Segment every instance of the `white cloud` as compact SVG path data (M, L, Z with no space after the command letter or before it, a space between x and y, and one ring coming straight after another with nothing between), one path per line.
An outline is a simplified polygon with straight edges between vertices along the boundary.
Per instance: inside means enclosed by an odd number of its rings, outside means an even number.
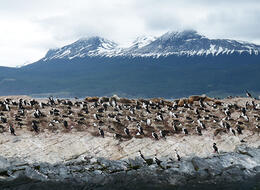
M72 42L81 37L96 35L102 36L122 43L127 43L140 35L159 35L170 30L194 29L212 38L231 38L260 43L260 25L259 21L260 17L260 4L259 0L253 0L249 1L237 0L224 1L224 0L215 1L197 0L196 2L191 0L164 0L160 1L156 0L77 0L18 0L0 0L0 65L11 66L21 65L26 62L33 62L43 57L47 50L51 48L59 47Z

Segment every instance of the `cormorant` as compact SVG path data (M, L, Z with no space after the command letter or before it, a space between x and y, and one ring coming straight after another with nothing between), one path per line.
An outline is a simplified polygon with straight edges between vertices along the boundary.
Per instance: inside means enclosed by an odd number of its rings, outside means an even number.
M218 150L218 146L217 148L216 143L213 143L213 146L214 152L219 154Z

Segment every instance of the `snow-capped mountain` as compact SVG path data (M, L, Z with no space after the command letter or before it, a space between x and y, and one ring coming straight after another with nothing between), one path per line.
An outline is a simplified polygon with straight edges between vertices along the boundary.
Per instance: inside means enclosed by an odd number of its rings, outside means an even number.
M165 56L174 54L177 55L186 55L190 56L195 55L207 55L211 54L213 55L226 54L231 54L235 52L239 53L246 52L250 54L258 54L260 50L260 46L253 44L245 42L239 42L234 40L220 39L209 39L199 34L195 31L191 30L187 30L182 32L169 32L156 39L156 40L132 53L136 56Z
M128 47L124 48L120 48L117 43L103 38L97 37L93 37L89 38L81 39L71 44L58 49L49 50L43 60L62 59L68 59L100 56L105 57L115 57L119 56L136 57L156 57L174 55L183 56L181 55L190 56L204 56L211 55L215 56L223 54L244 53L252 55L258 55L260 52L260 45L257 45L250 43L226 39L210 39L200 34L193 30L187 30L180 32L168 32L159 37L147 37L143 36L138 38Z
M83 38L69 45L65 46L61 48L49 50L46 55L44 59L46 62L46 60L57 59L72 59L77 57L82 58L88 56L111 56L113 55L109 55L114 52L114 51L118 45L116 43L106 39L99 37L95 36L97 37Z

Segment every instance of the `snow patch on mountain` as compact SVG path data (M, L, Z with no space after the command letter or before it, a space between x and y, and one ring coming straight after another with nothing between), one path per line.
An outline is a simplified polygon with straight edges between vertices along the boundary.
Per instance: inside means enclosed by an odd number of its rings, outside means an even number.
M139 37L138 37L135 39L130 47L132 48L136 47L134 48L141 48L149 44L155 40L157 38L153 36L141 36Z

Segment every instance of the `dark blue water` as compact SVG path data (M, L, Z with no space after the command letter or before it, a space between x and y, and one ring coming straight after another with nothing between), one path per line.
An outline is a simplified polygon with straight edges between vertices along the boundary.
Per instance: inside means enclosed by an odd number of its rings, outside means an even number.
M0 190L118 190L159 190L226 190L224 189L231 190L260 190L260 178L259 176L252 179L245 181L236 183L208 184L199 184L199 183L184 185L180 186L164 185L157 184L152 182L148 184L125 182L118 182L115 184L113 183L105 185L101 185L81 184L71 182L69 183L47 182L43 182L31 180L27 178L18 179L10 182L0 182Z

